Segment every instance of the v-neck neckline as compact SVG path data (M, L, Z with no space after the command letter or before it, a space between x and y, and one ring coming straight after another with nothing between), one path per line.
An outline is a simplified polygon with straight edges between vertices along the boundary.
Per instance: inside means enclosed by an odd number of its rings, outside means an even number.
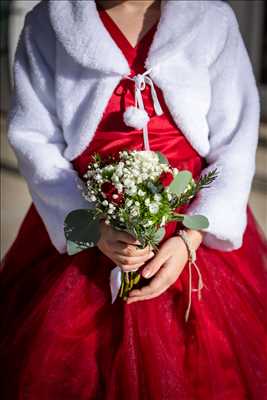
M150 27L137 43L134 47L125 35L114 20L113 19L108 13L104 7L99 3L97 3L97 8L101 15L102 19L106 20L107 23L108 21L113 28L113 29L120 38L127 50L131 52L137 52L137 51L142 45L145 41L156 29L158 25L159 21L159 19Z

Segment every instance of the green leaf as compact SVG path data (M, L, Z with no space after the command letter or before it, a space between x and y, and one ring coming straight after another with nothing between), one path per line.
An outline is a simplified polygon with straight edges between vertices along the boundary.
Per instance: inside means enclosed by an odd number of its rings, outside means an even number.
M147 183L147 187L151 193L155 194L155 193L159 192L159 188L153 184L154 183L150 181L148 182Z
M184 218L184 214L173 214L171 215L170 215L167 222L172 221L182 221Z
M159 243L163 238L165 234L165 229L164 227L160 227L155 233L153 238L155 242L155 243Z
M183 193L192 179L192 175L190 171L188 171L184 170L175 175L174 179L168 187L169 191L176 194L178 196L182 193Z
M209 186L218 176L219 172L217 168L211 171L207 174L206 174L200 178L197 184L199 190Z
M86 249L91 246L80 245L76 243L69 240L67 240L67 251L68 255L73 255L78 253Z
M160 164L165 164L169 165L168 159L160 152L157 151L157 153L156 151Z
M209 226L209 222L207 218L205 216L201 215L196 215L188 216L190 215L185 215L185 216L182 223L183 223L183 225L190 229L203 229L208 227Z
M97 243L100 238L100 234L99 217L96 217L95 210L85 209L81 209L79 210L75 210L69 213L65 219L64 224L64 231L66 239L70 241L75 243L80 246L81 245L91 247Z

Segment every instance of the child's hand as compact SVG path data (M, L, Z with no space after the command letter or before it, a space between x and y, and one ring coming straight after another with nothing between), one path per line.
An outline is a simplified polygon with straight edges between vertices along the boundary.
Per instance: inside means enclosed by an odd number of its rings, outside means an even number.
M146 265L141 274L146 278L154 277L148 285L143 287L140 289L134 289L130 291L128 298L126 301L129 304L136 301L151 299L158 296L168 289L179 277L188 260L188 251L184 242L178 235L170 238L163 243L155 257ZM190 231L198 233L194 237L194 241L192 241L195 249L200 245L202 238L202 234L197 231Z
M134 238L134 237L126 232L120 231L113 228L112 226L108 225L102 220L100 223L101 236L96 246L108 257L117 265L121 267L123 271L128 271L135 270L139 268L148 260L154 256L154 254L148 245L145 249L140 249L135 246L141 243Z

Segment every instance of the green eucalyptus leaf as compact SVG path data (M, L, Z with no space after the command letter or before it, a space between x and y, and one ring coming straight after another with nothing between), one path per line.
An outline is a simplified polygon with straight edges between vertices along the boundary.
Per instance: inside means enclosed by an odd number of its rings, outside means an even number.
M159 192L159 188L152 183L154 182L149 181L148 183L147 181L147 186L150 192L154 194L158 192Z
M192 179L192 174L190 171L184 170L175 175L174 179L168 187L169 191L176 194L178 196L185 191L186 188L191 181Z
M183 225L190 229L203 229L208 227L209 226L209 222L207 218L205 216L201 215L196 215L188 216L190 215L185 215L185 216L182 223L183 223Z
M73 255L78 253L88 248L89 246L84 245L73 242L69 240L67 240L67 251L68 255Z
M169 217L167 222L172 221L182 221L184 219L184 215L182 214L174 214Z
M99 217L96 217L94 210L86 209L78 209L80 210L75 210L69 213L65 219L64 224L64 231L66 239L76 243L83 246L91 247L97 243L100 237L100 232Z
M157 151L157 153L156 151L160 164L165 164L169 165L168 159L160 152Z
M153 238L155 243L159 243L163 238L165 234L165 229L164 227L160 227L155 233Z

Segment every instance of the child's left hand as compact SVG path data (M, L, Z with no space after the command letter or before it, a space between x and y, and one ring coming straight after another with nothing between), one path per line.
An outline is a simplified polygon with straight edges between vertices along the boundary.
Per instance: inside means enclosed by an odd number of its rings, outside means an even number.
M135 289L131 290L126 301L129 304L137 301L151 299L158 296L168 289L179 277L188 260L188 252L185 244L182 238L178 236L173 236L165 241L160 247L158 252L146 265L141 274L146 278L154 277L149 284L139 289ZM195 238L194 245L195 250L199 246L202 239L201 235L198 231L199 236Z

